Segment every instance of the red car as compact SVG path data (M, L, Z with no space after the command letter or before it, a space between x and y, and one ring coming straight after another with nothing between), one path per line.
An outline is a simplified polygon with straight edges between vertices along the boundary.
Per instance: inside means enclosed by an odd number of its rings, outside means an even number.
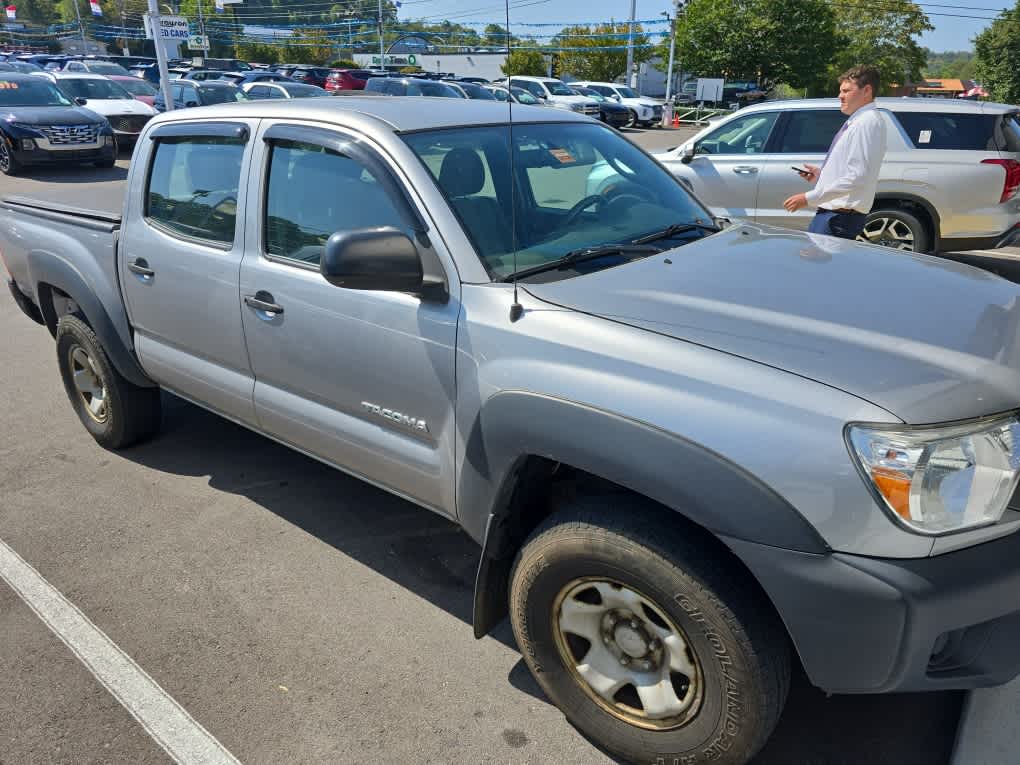
M324 87L328 91L353 90L363 90L368 79L373 76L372 73L366 70L354 69L340 69L336 70L332 70L326 79Z
M155 97L158 91L155 87L145 80L134 76L114 75L107 75L108 79L115 81L124 88L136 99L153 107Z

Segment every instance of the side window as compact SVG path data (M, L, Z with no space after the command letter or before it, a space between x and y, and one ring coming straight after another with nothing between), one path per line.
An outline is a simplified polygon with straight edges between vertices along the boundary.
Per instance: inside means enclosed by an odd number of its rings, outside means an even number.
M913 146L918 149L968 150L993 151L997 149L995 137L996 115L978 114L901 111L895 113L896 119L900 122Z
M778 112L758 112L733 119L717 129L704 138L696 145L695 150L697 154L721 154L725 155L740 154L755 154L762 153L778 117Z
M788 114L786 128L778 149L779 153L826 153L835 135L848 117L838 110L831 110L791 110Z
M599 86L589 86L594 90L606 97L612 97L617 94L610 88L605 86Z
M254 86L247 91L248 97L254 99L263 99L269 97L269 88L262 86Z
M274 99L280 99L287 98L281 88L275 87L267 86L265 88L268 92L269 98Z
M220 244L230 244L234 241L237 207L237 200L244 145L240 139L205 136L198 136L181 140L157 140L146 197L146 219L175 233Z
M356 160L315 145L291 141L274 141L271 151L265 201L264 237L266 252L271 255L317 265L321 259L325 243L331 234L340 231L392 225L405 231L407 226L374 175Z
M183 86L176 84L171 84L171 98L175 101L182 100L183 96Z

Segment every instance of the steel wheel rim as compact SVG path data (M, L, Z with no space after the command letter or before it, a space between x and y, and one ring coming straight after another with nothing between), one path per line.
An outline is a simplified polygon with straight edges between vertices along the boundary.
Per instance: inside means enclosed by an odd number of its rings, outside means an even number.
M108 390L92 359L83 347L79 345L73 345L68 352L68 359L74 385L85 411L92 420L99 424L104 424L108 417Z
M914 244L915 240L914 233L908 225L900 219L882 216L868 221L857 240L905 251L914 251Z
M704 690L703 675L699 661L686 635L655 602L634 588L603 577L586 577L570 581L557 595L552 610L553 634L560 658L582 690L599 706L618 719L641 728L655 730L676 729L689 723L700 711Z
M7 172L10 170L11 164L11 157L6 140L3 136L0 136L0 171Z

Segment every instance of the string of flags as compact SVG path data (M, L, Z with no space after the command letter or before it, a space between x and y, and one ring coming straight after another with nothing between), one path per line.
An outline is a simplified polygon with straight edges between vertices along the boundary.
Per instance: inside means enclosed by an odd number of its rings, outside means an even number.
M6 18L9 20L16 20L16 12L17 10L15 5L11 4L6 6Z
M89 0L89 3L92 15L98 17L102 17L102 10L100 6L99 0Z

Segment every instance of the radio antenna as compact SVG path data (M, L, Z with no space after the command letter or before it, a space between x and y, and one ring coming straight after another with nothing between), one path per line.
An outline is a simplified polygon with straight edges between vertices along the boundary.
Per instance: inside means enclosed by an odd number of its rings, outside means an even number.
M514 153L512 105L514 101L512 79L512 69L508 68L507 76L508 134L508 144L510 175L511 234L513 274L512 278L513 288L513 301L510 311L510 321L515 322L523 316L523 307L518 300L517 269L517 255L518 245L517 236L516 181ZM506 20L507 62L512 61L512 36L510 30L510 17L509 0L505 0Z

